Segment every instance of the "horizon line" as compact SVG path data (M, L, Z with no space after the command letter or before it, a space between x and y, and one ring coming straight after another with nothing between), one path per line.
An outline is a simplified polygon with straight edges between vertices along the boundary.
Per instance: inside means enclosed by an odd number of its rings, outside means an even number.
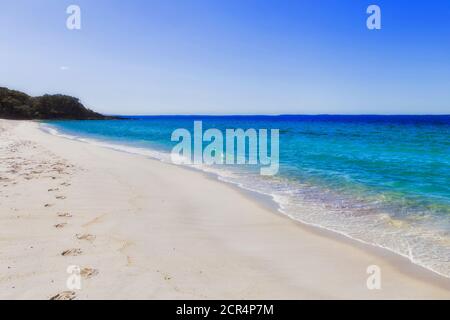
M450 116L450 114L438 114L440 113L432 114L379 114L367 113L369 114L357 113L342 114L338 113L334 114L329 113L311 114L284 113L280 114L206 114L202 113L198 114L145 114L109 114L103 114L109 116L130 117L161 116L183 116L187 117L192 116L207 116L211 117L216 116L224 117L241 116L262 116L269 117L292 116L384 116L388 117L395 116L426 116L430 117L441 116Z

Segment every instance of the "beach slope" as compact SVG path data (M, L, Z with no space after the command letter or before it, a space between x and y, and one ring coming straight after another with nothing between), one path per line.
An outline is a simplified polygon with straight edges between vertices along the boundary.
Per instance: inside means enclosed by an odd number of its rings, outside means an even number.
M449 281L423 269L396 255L351 241L324 231L317 230L288 219L255 198L199 172L139 156L116 151L51 135L41 131L37 122L0 120L0 299L264 299L385 299L450 298ZM381 271L381 290L367 289L367 267L377 265ZM69 290L66 285L69 278L68 268L81 270L81 290Z

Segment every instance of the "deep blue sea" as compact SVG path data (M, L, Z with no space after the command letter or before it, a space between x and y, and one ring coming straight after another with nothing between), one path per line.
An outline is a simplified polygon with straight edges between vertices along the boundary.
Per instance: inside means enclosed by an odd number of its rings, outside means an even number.
M197 168L215 174L222 180L259 193L271 196L281 212L296 220L340 233L357 240L387 249L409 258L413 262L450 278L450 116L325 116L157 116L135 117L129 120L93 121L56 121L43 123L43 128L51 133L128 152L143 154L164 161L170 161L169 153L176 143L171 141L171 133L178 128L185 128L192 131L194 120L202 120L204 129L213 128L224 130L230 128L280 129L280 170L276 176L261 176L257 166L233 165L202 166Z

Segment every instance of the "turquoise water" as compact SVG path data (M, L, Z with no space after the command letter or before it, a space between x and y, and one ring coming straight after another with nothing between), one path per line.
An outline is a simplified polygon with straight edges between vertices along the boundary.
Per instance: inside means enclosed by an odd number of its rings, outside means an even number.
M204 129L213 128L224 130L228 128L275 128L280 130L280 170L276 176L261 176L257 166L203 166L199 169L217 174L220 179L254 191L269 195L277 202L280 211L294 219L343 234L354 239L385 248L407 257L411 261L450 278L450 116L231 116L227 117L203 116L157 116L153 117L136 117L131 120L111 121L62 121L48 122L44 126L53 133L129 152L141 153L165 161L170 161L169 152L176 143L170 140L172 131L179 127L193 130L193 120L202 120Z

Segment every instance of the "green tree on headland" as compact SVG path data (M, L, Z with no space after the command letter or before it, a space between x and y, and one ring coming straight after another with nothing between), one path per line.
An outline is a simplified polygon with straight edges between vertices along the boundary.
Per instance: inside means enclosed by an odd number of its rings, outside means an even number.
M108 117L95 112L83 106L77 98L61 94L53 95L45 95L36 97L32 97L22 92L2 87L0 87L0 118L23 120L29 120L33 119L42 120L70 119L75 120L95 120L112 119L112 117Z

